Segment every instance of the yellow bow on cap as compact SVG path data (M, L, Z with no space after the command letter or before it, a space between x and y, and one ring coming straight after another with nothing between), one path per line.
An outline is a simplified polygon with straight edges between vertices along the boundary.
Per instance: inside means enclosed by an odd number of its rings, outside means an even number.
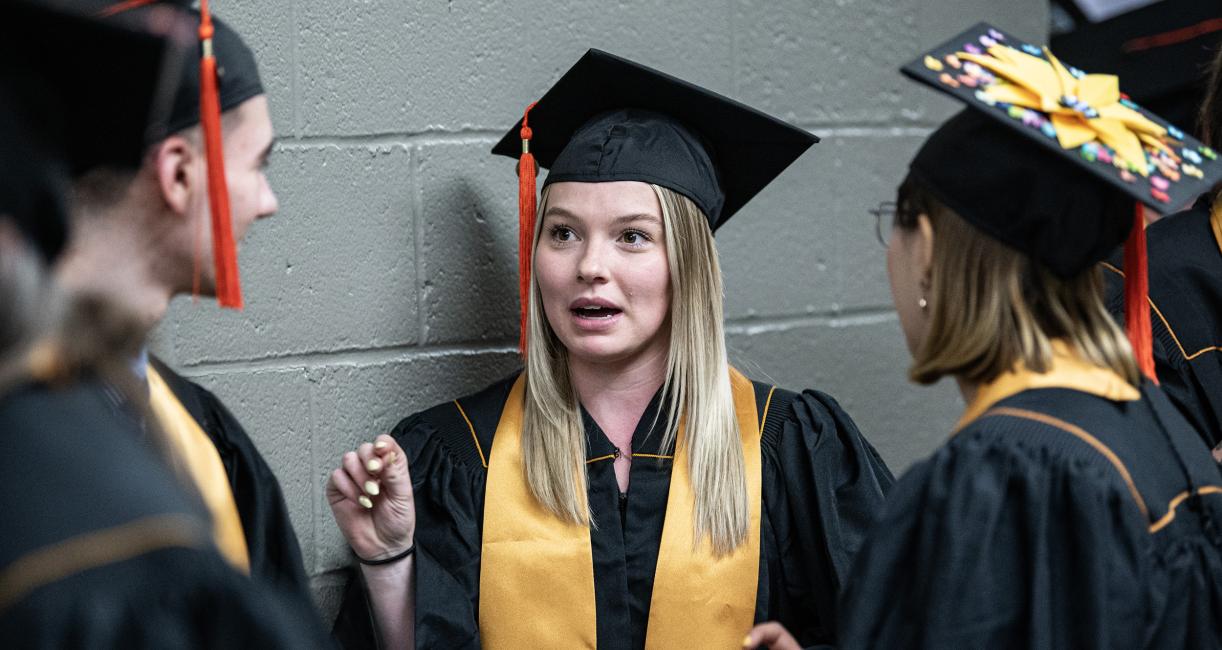
M1165 143L1166 129L1121 102L1118 79L1115 75L1095 74L1073 74L1045 47L1046 60L1004 45L989 46L987 54L957 53L958 58L975 63L997 75L1000 80L983 91L991 100L1046 113L1055 128L1058 141L1064 149L1073 149L1096 140L1112 149L1131 171L1148 176L1148 165L1142 144L1159 149L1178 161L1179 157Z

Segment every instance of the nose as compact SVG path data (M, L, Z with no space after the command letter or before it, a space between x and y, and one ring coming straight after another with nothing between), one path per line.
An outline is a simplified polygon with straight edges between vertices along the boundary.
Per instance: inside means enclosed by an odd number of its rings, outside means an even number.
M277 212L279 208L278 198L272 189L265 175L262 180L262 188L260 194L259 210L257 217L260 219L271 216Z
M596 243L592 242L585 246L581 256L578 261L577 278L579 282L594 284L606 282L606 271L602 248Z

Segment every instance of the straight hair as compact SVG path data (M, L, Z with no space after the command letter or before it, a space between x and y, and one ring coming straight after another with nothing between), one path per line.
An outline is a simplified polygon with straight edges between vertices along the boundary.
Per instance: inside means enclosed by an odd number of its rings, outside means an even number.
M723 283L717 253L706 215L689 199L667 188L651 185L661 206L671 287L670 330L666 377L661 391L669 412L663 430L663 450L674 447L681 426L695 495L694 538L699 543L707 536L716 555L728 554L747 540L749 525L745 463L730 383L723 322ZM544 507L565 521L594 526L587 499L586 440L578 399L569 374L567 351L546 319L536 279L532 269L527 320L526 390L522 436L525 471L533 495ZM544 189L538 214L545 214L549 194ZM542 231L542 218L535 230L533 246L538 247Z

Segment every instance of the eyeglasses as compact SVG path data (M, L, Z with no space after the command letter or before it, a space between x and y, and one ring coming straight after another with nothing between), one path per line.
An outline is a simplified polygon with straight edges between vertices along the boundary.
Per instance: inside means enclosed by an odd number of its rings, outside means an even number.
M884 201L874 208L867 211L875 217L875 231L876 237L880 244L885 248L889 248L889 244L898 208L897 203L893 201Z

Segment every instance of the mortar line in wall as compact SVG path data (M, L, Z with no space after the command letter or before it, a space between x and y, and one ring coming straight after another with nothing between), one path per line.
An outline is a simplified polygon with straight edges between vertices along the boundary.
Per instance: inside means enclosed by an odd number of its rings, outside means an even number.
M275 143L278 148L293 149L304 149L334 147L392 147L396 146L409 147L422 143L437 144L467 144L475 142L486 142L491 143L499 140L503 133L497 131L482 129L461 129L459 130L428 130L417 132L396 132L350 135L332 135L324 136L312 135L280 140Z
M346 568L335 568L326 570L311 576L311 580L317 582L317 584L325 586L341 586L347 584L351 578L350 569Z
M434 345L394 345L277 355L262 358L215 361L205 361L181 366L182 373L189 376L230 374L257 371L275 371L320 366L347 366L376 364L404 360L505 353L514 353L518 349L513 341L506 340L489 343ZM891 322L896 319L895 311L888 307L867 307L790 316L737 318L726 321L726 334L749 335L779 332L810 327L827 327L838 328Z
M780 313L757 315L737 316L726 318L726 327L743 326L748 326L761 323L775 323L815 319L822 322L839 319L865 317L895 312L890 304L874 304L849 307L834 307L825 309L811 310L804 313Z
M400 360L410 360L516 352L518 348L507 341L487 344L420 346L414 344L381 346L277 355L261 358L203 362L182 365L179 370L186 376L220 375L256 371L274 371L323 366L365 365Z
M300 106L301 68L300 45L301 35L299 2L295 0L290 4L290 13L293 30L292 65L292 88L291 95L293 104L292 111L292 137L296 139L301 137L301 111Z
M871 325L895 321L898 315L892 308L873 307L843 311L838 313L818 314L762 319L737 319L728 321L725 328L726 334L743 335L753 335L780 332L811 327L843 328L847 327Z
M822 138L835 137L849 138L858 137L926 137L932 133L938 124L873 125L865 124L850 125L844 124L839 125L833 124L799 124L800 128L814 132Z
M309 579L313 578L318 569L319 526L320 522L319 511L322 502L319 498L318 487L319 482L316 477L319 466L317 460L316 446L318 442L316 427L317 422L315 400L318 384L311 379L308 369L305 373L307 386L307 401L308 422L310 438L309 462L310 472L310 495L311 503L309 507L312 560L309 570Z
M415 132L394 132L370 134L329 136L299 136L277 140L276 147L281 150L358 147L409 147L433 144L460 144L483 143L491 145L504 135L500 130L476 129L442 130L438 129ZM822 137L924 137L929 135L938 123L915 123L891 124L842 122L798 122L797 127L816 133Z
M410 159L412 199L412 213L414 238L414 273L417 327L417 341L422 344L427 340L426 324L427 320L424 313L424 295L425 280L423 276L424 270L422 262L423 256L423 239L424 227L421 173L422 158L419 147L411 147L410 152Z
M739 30L736 29L736 19L735 6L736 0L726 0L727 10L728 29L731 36L729 40L729 62L732 82L731 91L735 97L740 95L740 87L737 63L739 36Z

